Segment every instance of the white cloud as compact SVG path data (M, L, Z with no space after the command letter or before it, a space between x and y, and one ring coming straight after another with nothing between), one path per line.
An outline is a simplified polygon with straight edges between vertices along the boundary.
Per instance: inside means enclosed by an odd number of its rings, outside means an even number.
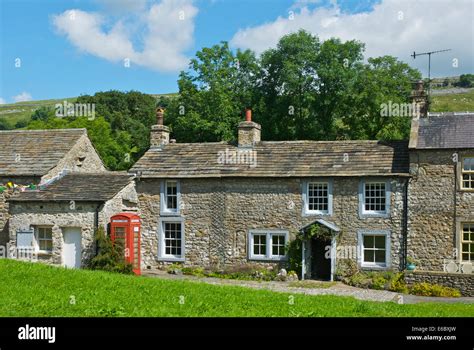
M32 99L31 93L25 92L20 93L20 94L13 97L14 102L22 102L31 101Z
M353 14L342 12L337 4L331 7L309 9L307 5L294 12L294 18L279 17L272 22L239 30L231 40L231 46L251 49L259 53L270 47L274 47L281 36L302 29L318 35L323 40L333 37L349 40L356 39L366 44L366 57L373 57L385 55L394 55L427 73L427 56L413 60L410 56L414 51L421 52L450 48L451 52L432 55L432 76L453 75L474 71L474 31L472 27L472 15L474 8L473 0L457 0L449 3L441 0L382 0L380 4L375 5L372 11ZM458 60L458 68L452 66L454 58ZM306 1L297 1L297 5Z
M2 98L0 96L0 106L2 104L6 104L6 101Z
M193 43L194 23L194 18L199 10L192 4L192 0L164 0L158 4L154 4L133 18L133 23L130 23L130 18L118 20L110 26L109 30L103 29L107 26L106 18L100 14L87 12L79 10L69 10L59 15L53 17L53 23L58 31L66 36L72 44L82 51L113 62L119 62L129 58L131 65L135 64L160 71L177 71L186 67L189 59L183 53ZM134 33L139 38L143 37L141 41L143 47L140 52L134 48L133 40ZM143 33L137 33L137 27L143 28Z

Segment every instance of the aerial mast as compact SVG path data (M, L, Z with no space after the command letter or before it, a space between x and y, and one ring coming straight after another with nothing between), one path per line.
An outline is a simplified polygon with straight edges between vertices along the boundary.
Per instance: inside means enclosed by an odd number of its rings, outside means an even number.
M431 55L436 53L447 52L445 51L449 51L452 49L443 49L445 50L430 51L432 52L416 53L415 50L411 56L412 57L415 59L417 56L428 55L428 96L431 96L431 73L430 75L431 67Z

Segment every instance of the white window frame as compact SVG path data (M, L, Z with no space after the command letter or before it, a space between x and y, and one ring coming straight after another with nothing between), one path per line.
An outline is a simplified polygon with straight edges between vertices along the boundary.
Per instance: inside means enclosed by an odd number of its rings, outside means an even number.
M371 217L390 218L391 189L391 184L389 180L383 179L362 179L359 184L359 217L362 218ZM365 188L366 184L370 184L373 183L385 183L385 211L365 210Z
M329 216L333 215L333 179L314 179L316 180L306 181L303 184L303 216L318 215L325 216ZM309 188L310 184L322 184L322 183L326 184L328 188L328 209L324 211L322 210L309 210Z
M474 258L472 261L470 258L470 248L469 251L468 256L468 260L464 260L463 257L463 244L470 244L474 243L474 241L469 240L465 241L464 238L464 225L467 225L474 226L474 222L467 221L463 221L462 223L461 221L460 240L459 261L463 263L466 263L470 262L474 264Z
M461 190L466 191L474 191L474 187L464 187L464 183L463 179L464 175L468 175L474 178L474 170L464 170L464 163L466 159L474 159L474 156L463 156L461 160L461 172L460 170L461 175L460 182L460 186ZM474 181L474 180L471 180L471 182Z
M391 230L358 230L358 250L357 248L358 255L358 264L361 268L378 269L389 269L391 266ZM370 263L364 261L364 242L363 240L365 235L370 236L385 236L385 263Z
M279 261L283 261L287 259L287 255L272 255L272 237L276 235L285 237L285 247L288 243L289 235L289 231L285 230L274 230L270 229L268 230L261 229L257 230L250 230L248 234L248 259L251 260ZM265 255L256 255L253 253L254 243L254 235L266 235L266 251Z
M185 262L185 233L184 218L174 218L168 217L170 218L161 218L159 221L158 237L159 239L158 256L158 260L165 261L176 261ZM164 227L166 223L177 223L181 224L181 255L177 256L177 255L166 254L165 245L165 231Z
M53 234L54 234L51 226L36 226L34 229L34 241L35 249L38 253L51 254L54 248L54 243ZM39 229L47 229L51 230L51 250L42 250L41 251L40 246Z
M163 215L169 215L173 216L176 215L180 215L181 199L180 180L168 179L161 182L160 197L160 214ZM170 182L175 182L176 184L177 198L177 208L173 209L171 209L167 208L167 183Z

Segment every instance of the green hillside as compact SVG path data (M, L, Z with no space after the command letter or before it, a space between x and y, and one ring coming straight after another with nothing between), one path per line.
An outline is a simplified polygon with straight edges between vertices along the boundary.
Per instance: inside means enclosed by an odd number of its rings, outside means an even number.
M451 111L460 112L464 112L468 111L470 112L474 112L474 89L470 89L470 91L463 93L452 93L440 95L436 95L432 97L431 112L447 112Z
M42 100L0 105L0 120L5 120L10 128L20 128L28 122L33 112L40 107L45 106L53 106L59 103L63 103L64 101L73 102L78 98L72 96L71 98L44 100ZM446 94L443 94L443 90L438 90L438 95L434 95L432 98L431 112L470 111L474 112L474 89L470 89L470 91L461 93L454 93L450 90L446 90ZM152 96L158 99L163 96L170 97L178 95L175 93L168 94L152 94ZM24 122L19 124L18 122Z
M2 120L6 122L8 129L15 129L24 127L29 121L35 110L41 107L53 107L57 104L61 104L65 101L72 103L76 101L77 97L71 97L67 98L44 100L40 100L7 104L0 104L0 131L2 128ZM177 93L170 93L166 94L150 94L157 99L161 97L170 97L177 96Z

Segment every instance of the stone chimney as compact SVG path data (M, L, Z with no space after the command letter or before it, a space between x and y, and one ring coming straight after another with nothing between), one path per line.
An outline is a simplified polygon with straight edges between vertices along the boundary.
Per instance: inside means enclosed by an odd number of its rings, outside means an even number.
M246 109L246 120L239 123L238 128L238 147L252 147L257 143L261 141L261 125L252 121L252 113L251 109Z
M422 80L417 80L413 85L413 89L411 95L411 99L412 103L415 107L415 112L414 118L423 118L427 117L428 113L429 104L428 97L424 89L424 84Z
M156 113L157 120L157 124L152 126L151 128L150 143L150 147L160 147L169 143L169 138L170 132L167 126L163 125L163 121L164 109L162 108L157 108Z

